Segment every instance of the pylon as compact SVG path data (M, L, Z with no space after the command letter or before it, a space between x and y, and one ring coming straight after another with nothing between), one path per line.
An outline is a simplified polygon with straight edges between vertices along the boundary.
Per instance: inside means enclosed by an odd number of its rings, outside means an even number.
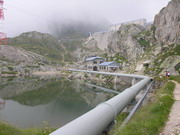
M4 1L2 0L0 0L0 45L7 45L8 43L7 36L5 32L4 31L4 7L3 9Z

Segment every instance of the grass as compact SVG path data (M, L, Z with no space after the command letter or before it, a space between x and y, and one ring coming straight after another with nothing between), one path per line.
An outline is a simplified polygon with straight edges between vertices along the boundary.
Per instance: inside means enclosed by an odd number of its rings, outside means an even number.
M150 42L145 40L146 39L140 38L138 41L141 46L143 47L150 46Z
M6 123L1 121L0 124L0 135L48 135L55 130L50 128L45 124L44 127L41 129L34 129L36 128L28 129L20 129L13 127L10 125Z
M174 80L179 83L180 83L180 76L170 76L170 80Z
M166 83L161 89L156 92L154 97L153 98L152 102L148 103L145 107L144 105L140 110L139 109L135 115L125 127L126 128L120 129L116 129L114 135L158 135L164 126L166 121L167 121L169 113L173 103L174 103L173 94L173 92L175 85L173 82L166 82Z
M8 71L5 71L1 72L1 74L18 74L18 72Z
M126 118L128 115L129 114L124 112L122 113L117 116L115 121L117 122L115 125L114 130L111 130L109 134L110 135L114 135L114 131L117 130L118 130L118 129L123 122Z

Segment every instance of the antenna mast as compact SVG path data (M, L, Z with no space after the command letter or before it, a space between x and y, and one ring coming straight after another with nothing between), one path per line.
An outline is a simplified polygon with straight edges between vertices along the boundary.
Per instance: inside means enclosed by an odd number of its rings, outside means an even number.
M3 6L4 4L4 0L0 0L0 45L7 45L8 44L7 40L7 36L5 32L4 31L4 10Z

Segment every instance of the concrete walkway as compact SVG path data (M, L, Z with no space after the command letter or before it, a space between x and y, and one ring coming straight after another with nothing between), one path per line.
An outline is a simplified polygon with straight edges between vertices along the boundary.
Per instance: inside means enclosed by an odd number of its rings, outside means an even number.
M167 121L166 125L163 130L161 134L160 132L160 135L180 135L180 84L174 81L173 81L176 85L175 89L173 93L174 93L174 97L175 101L171 109L171 114L170 112L168 123Z

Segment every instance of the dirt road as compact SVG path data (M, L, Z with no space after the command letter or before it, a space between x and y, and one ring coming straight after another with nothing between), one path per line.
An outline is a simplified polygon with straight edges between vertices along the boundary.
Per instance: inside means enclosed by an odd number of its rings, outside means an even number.
M162 135L180 135L180 84L178 84L179 83L172 81L175 83L176 83L176 86L174 92L174 97L175 101L171 109L171 113L170 113L168 122L167 122L165 127L164 128L162 133L159 134Z

